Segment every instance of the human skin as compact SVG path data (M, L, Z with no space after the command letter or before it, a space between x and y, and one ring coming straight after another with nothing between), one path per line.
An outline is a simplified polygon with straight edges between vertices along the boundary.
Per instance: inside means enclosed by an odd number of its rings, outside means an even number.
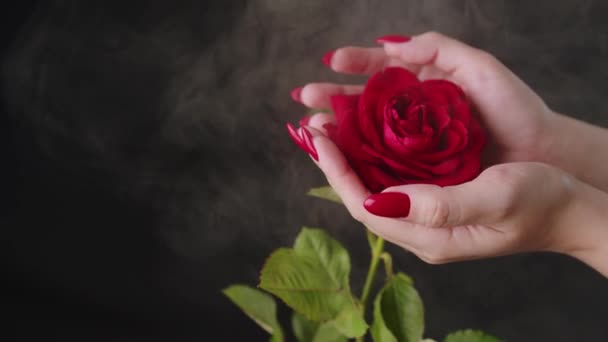
M608 277L608 195L601 190L608 190L608 160L608 156L591 156L589 151L597 151L608 144L608 131L555 113L521 80L491 55L440 34L430 32L408 39L381 40L382 48L345 47L338 49L325 58L326 64L337 73L370 74L390 65L404 66L418 75L419 79L440 78L450 80L460 85L469 97L492 141L485 159L488 166L474 181L455 186L443 187L417 184L388 188L383 193L400 193L406 196L384 195L371 195L338 149L325 134L324 125L333 122L332 116L323 113L313 116L302 129L310 132L319 166L354 217L380 236L411 251L427 262L439 263L533 251L552 251L574 256ZM351 94L361 92L363 86L326 83L311 83L298 90L295 99L312 108L329 108L329 98L336 94Z

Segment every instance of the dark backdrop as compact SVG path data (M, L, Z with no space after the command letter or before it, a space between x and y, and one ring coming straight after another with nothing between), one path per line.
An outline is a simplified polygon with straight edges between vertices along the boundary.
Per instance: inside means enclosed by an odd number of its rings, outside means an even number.
M19 341L41 335L50 340L115 341L215 341L266 340L266 336L220 295L220 289L233 282L256 284L258 269L273 248L291 243L301 224L325 227L353 250L354 280L359 282L366 267L367 253L364 232L341 207L303 196L308 187L323 184L323 177L287 138L283 122L297 120L304 110L289 100L289 89L311 80L348 80L331 74L318 62L325 51L344 44L372 45L374 37L391 32L416 33L436 29L494 53L543 96L552 108L598 124L605 124L608 88L608 4L602 1L449 1L445 0L329 1L244 0L190 1L63 1L24 1L2 10L2 115L0 184L3 281L2 309L8 316L6 334L16 331ZM546 254L523 255L432 267L393 247L398 267L413 276L426 305L427 335L438 339L455 328L480 328L511 341L608 341L608 281L593 271L568 257Z

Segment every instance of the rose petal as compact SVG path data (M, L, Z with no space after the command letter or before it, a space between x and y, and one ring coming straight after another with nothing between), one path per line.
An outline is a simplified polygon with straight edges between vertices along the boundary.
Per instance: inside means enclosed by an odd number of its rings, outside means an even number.
M332 108L336 117L336 121L339 123L346 120L354 118L358 115L358 110L360 95L335 95L330 97Z
M426 110L425 112L426 116L425 121L432 125L437 133L440 134L447 128L452 120L450 114L445 106L438 106L434 104L425 104L424 106Z
M383 132L387 119L395 123L390 125L394 127L398 125L397 122L401 121L399 114L393 107L396 103L398 97L405 98L413 105L418 104L419 91L411 87L407 87L398 93L386 93L377 99L378 103L373 103L372 101L368 101L367 105L369 109L365 112L360 112L359 117L359 123L366 141L372 146L379 150L384 150L386 146L385 138ZM363 102L363 96L361 101Z
M467 101L466 96L460 87L453 83L445 80L427 80L421 83L421 91L424 97L424 101L438 106L443 106L449 109L449 113L452 118L462 121L466 125L468 125L471 118L471 111L470 106Z
M452 173L456 170L461 167L462 160L460 156L455 156L443 161L438 164L432 166L431 169L434 175L439 176L444 176Z
M379 149L383 148L381 136L380 134L382 125L384 109L384 105L389 102L396 94L403 93L408 89L414 89L413 86L418 87L419 82L416 76L406 69L397 67L389 67L377 73L370 77L361 96L359 106L359 122L361 130L366 141L371 145ZM420 93L416 89L414 93Z
M487 139L484 131L480 125L476 120L472 120L470 124L468 134L469 132L469 147L473 154L480 154L483 149L487 143Z
M357 163L355 170L366 186L371 192L375 193L380 192L386 188L391 186L400 184L400 178L395 175L395 173L380 165L362 162L364 163Z
M419 155L417 159L421 162L428 163L437 163L451 156L459 153L466 148L469 140L469 133L462 123L462 122L454 120L450 122L449 127L445 129L441 138L441 148L434 152Z
M472 111L470 105L466 102L462 102L453 104L450 108L450 114L452 119L460 121L466 126L468 126L472 120Z
M411 85L418 85L420 83L415 74L403 68L397 67L388 67L370 77L362 94L363 97L376 96L382 96L382 94L393 93L397 90L409 87Z
M462 89L455 84L451 82L444 80L432 79L434 80L426 80L419 85L424 96L425 101L431 103L438 105L449 105L463 101L466 101L466 97Z
M400 178L401 184L421 183L422 184L432 184L440 186L447 186L460 184L472 180L479 174L481 166L480 157L475 158L470 156L461 160L460 167L449 174L439 176L429 179L418 179L404 176Z
M363 158L364 156L360 154L361 147L364 143L362 139L361 133L359 130L357 120L359 95L337 95L331 97L332 107L334 111L336 118L337 127L336 131L332 133L335 142L341 151L346 155L349 160L359 158Z

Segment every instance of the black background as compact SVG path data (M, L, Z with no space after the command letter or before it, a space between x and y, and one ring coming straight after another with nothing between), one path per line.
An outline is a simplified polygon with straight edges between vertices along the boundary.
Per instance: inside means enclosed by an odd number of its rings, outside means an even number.
M257 270L273 248L290 244L302 224L324 227L350 247L353 255L353 281L359 284L366 268L367 252L363 230L338 206L304 197L305 189L322 184L324 179L288 139L282 124L297 120L304 110L289 101L289 90L311 80L350 79L332 75L318 61L324 52L344 44L370 45L376 36L393 32L416 33L436 29L494 53L541 94L552 108L597 124L605 124L608 77L608 27L605 21L608 6L598 1L334 1L214 1L46 2L22 1L2 10L2 50L1 205L4 322L6 334L17 334L10 340L27 340L40 336L50 340L119 341L265 341L267 336L221 296L220 289L234 282L257 284ZM400 269L413 276L426 305L427 335L437 339L458 328L480 328L511 341L608 341L608 289L606 279L575 260L559 255L533 254L438 266L427 265L402 250L390 247Z

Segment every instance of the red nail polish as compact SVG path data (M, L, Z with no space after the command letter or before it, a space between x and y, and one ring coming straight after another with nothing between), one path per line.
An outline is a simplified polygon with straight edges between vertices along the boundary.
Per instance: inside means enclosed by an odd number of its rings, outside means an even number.
M407 217L410 211L410 199L407 194L396 192L387 192L370 195L364 202L364 206L367 211L375 215L379 216L392 218Z
M311 116L309 115L305 116L299 121L299 123L300 127L307 126L311 118Z
M335 53L335 49L334 51L330 51L325 54L322 58L322 60L323 64L327 66L327 67L331 67L331 61Z
M294 126L287 122L286 126L289 134L291 138L301 149L307 153L310 153L305 143L300 136Z
M290 94L292 99L297 102L300 103L301 103L301 94L303 87L298 87L294 89L293 89Z
M302 133L302 137L309 151L308 151L311 156L317 161L319 160L318 158L318 154L315 147L313 143L312 136L311 132L305 127L301 127L300 129Z
M376 39L376 43L380 44L387 43L403 43L407 42L411 40L411 37L400 35L386 35Z

